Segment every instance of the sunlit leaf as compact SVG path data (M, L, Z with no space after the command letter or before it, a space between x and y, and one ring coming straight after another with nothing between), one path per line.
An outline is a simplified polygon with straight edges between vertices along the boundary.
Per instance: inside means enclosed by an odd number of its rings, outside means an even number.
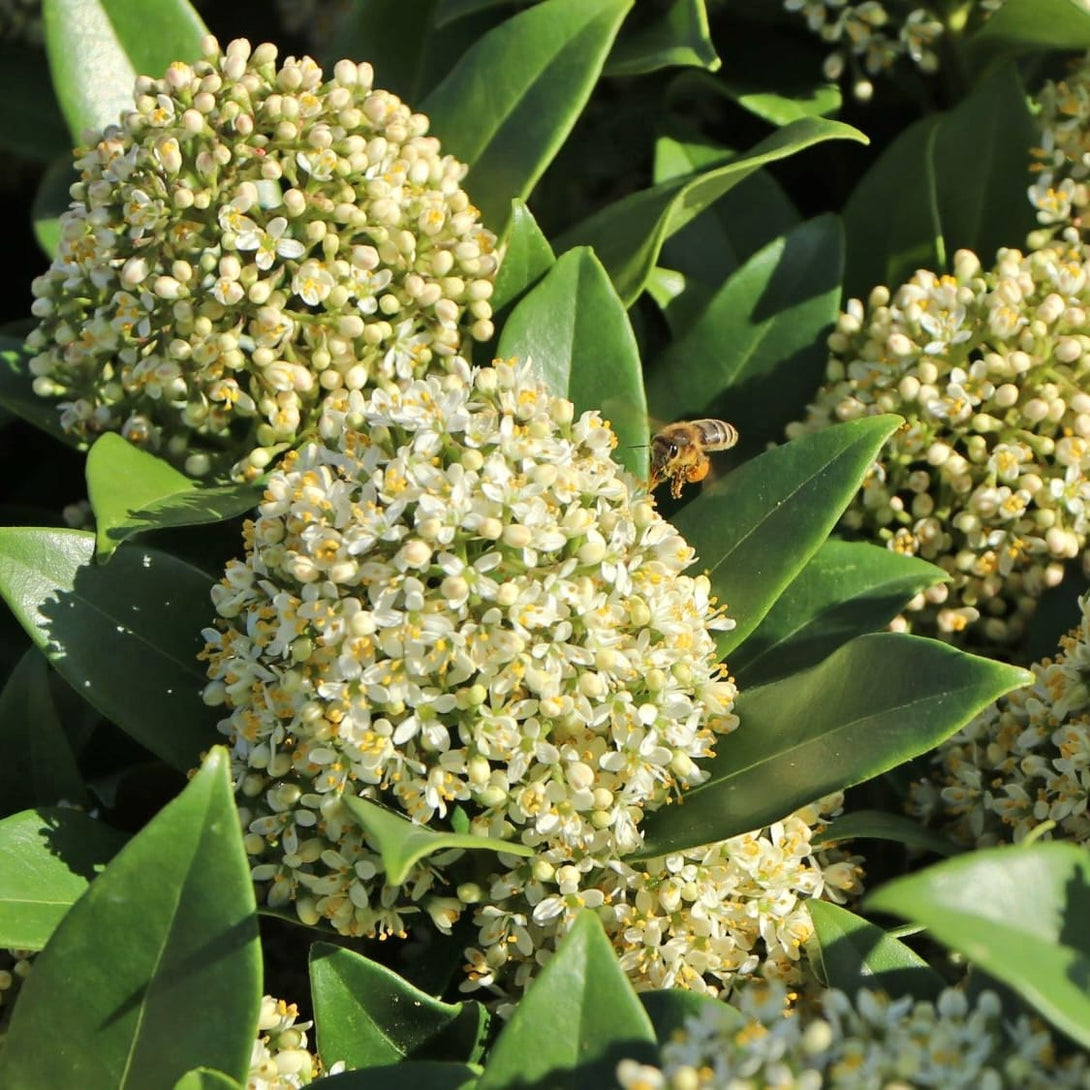
M888 883L865 898L868 910L887 912L925 925L933 938L956 951L1000 981L1004 982L1083 1048L1090 1047L1090 931L1084 926L1090 909L1090 860L1083 845L1048 843L1028 846L976 850Z
M594 913L583 911L522 1000L493 1047L476 1090L502 1090L515 1085L547 1085L552 1089L611 1085L618 1060L631 1057L648 1063L655 1054L653 1029Z
M0 1085L15 1090L49 1087L78 1087L82 1090L168 1086L196 1066L212 1067L240 1080L247 1076L261 998L261 962L253 889L230 780L230 758L224 749L215 749L186 789L125 846L62 920L22 988L0 1055Z
M806 902L815 930L819 961L825 983L854 997L859 990L883 991L891 996L911 995L918 999L935 999L941 991L945 981L926 962L909 947L880 928L838 905L812 898Z
M756 688L742 688L734 704L740 727L718 742L716 755L706 766L710 779L685 793L681 803L650 813L643 824L647 842L637 857L646 858L682 848L717 841L764 826L825 795L872 778L934 747L1002 694L1029 681L1028 671L963 653L936 641L895 633L865 634L839 648L816 667Z
M204 648L201 633L213 616L210 598L212 579L200 570L168 554L149 548L129 547L119 550L109 565L93 564L94 535L83 531L0 526L0 595L57 670L90 704L156 755L182 771L192 768L202 751L217 740L217 712L203 704L201 693L207 678L196 656Z
M42 15L47 51L57 96L74 142L80 140L84 129L102 130L107 124L118 123L122 110L134 108L133 89L136 75L162 76L174 61L195 61L201 57L200 42L208 30L187 0L157 0L153 5L140 0L42 0Z
M519 843L457 833L442 833L414 823L392 811L362 798L346 794L342 801L356 820L375 842L382 857L388 884L397 885L404 881L414 864L432 854L453 849L480 850L530 857L534 854L533 850Z
M614 457L638 476L647 476L647 412L638 350L627 313L596 257L587 248L578 248L563 255L540 282L523 297L511 313L499 342L499 355L530 359L550 389L571 399L577 412L598 408L611 423L619 441Z
M633 0L546 0L502 22L467 51L447 77L427 97L420 107L431 119L433 132L442 140L444 150L471 165L465 185L481 211L483 221L499 232L503 230L513 197L527 197L572 128L590 94L621 23Z
M80 811L60 807L24 810L0 821L0 947L41 950L71 906L83 895L92 880L125 844L128 838L120 832Z

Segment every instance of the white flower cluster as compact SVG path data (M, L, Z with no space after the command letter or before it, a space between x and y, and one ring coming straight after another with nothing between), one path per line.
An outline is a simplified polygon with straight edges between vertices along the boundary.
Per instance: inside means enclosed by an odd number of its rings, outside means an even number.
M738 1001L740 1012L714 1004L703 1005L660 1049L661 1067L624 1060L618 1065L617 1078L622 1090L903 1090L938 1087L947 1090L1061 1090L1087 1087L1090 1067L1084 1052L1058 1056L1055 1039L1044 1024L1023 1014L1013 1021L1004 1018L999 998L994 992L983 992L973 1002L955 988L945 989L934 1003L905 996L892 1001L882 993L863 990L853 999L838 991L825 992L818 1010L784 1014L785 994L781 984L743 988Z
M902 58L909 58L923 73L934 73L939 67L938 43L947 29L934 5L914 7L903 18L887 10L887 5L876 0L864 0L860 3L848 3L844 0L783 0L784 9L804 16L809 29L835 48L824 61L824 75L831 80L839 80L847 67L852 72L852 92L858 99L867 100L873 95L873 86L869 78L886 72ZM991 7L998 6L1003 0L992 0Z
M788 436L876 413L899 412L907 422L891 439L842 521L842 528L943 566L951 582L927 590L908 605L912 629L993 648L1016 645L1043 589L1061 581L1065 562L1083 555L1087 539L1090 482L1090 247L1057 239L1036 251L1000 250L994 267L984 271L974 254L959 250L950 277L920 271L893 293L883 286L873 290L867 304L851 299L830 339L826 383L809 409L807 421L790 426Z
M1021 840L1044 822L1055 822L1055 830L1044 830L1044 837L1057 836L1084 844L1090 842L1090 817L1087 813L1090 785L1090 595L1080 600L1083 620L1079 627L1063 638L1056 660L1046 659L1033 665L1034 682L999 699L935 750L931 777L912 786L911 807L915 814L935 823L959 843L981 847Z
M467 980L461 990L487 989L503 997L521 994L585 906L596 911L628 976L638 990L679 987L715 996L743 979L758 975L800 987L811 980L802 952L814 931L806 900L819 897L839 901L861 893L859 859L813 846L813 837L842 806L839 793L800 810L766 828L634 865L615 859L604 866L592 860L557 865L557 852L548 850L494 878L473 918L479 927L478 946L468 951Z
M710 598L707 578L683 575L695 554L610 456L616 437L594 412L575 419L570 401L548 396L526 368L500 363L366 391L337 391L320 428L332 445L307 444L271 475L255 521L247 525L247 559L231 563L214 596L220 627L206 632L210 682L204 698L230 710L220 729L231 738L255 876L271 905L293 903L304 922L326 920L344 934L401 934L404 912L417 911L434 886L459 884L432 856L398 889L385 885L380 858L341 800L346 791L374 799L423 824L519 842L578 867L616 859L639 846L641 817L707 777L698 764L737 722L731 711L735 688L718 661L710 629L732 626ZM448 918L452 907L442 899L429 905L436 923Z
M480 341L492 336L490 297L498 259L494 240L459 184L468 168L442 152L423 115L412 113L395 95L373 88L371 66L341 60L328 82L314 60L289 58L278 68L276 47L235 40L224 51L209 37L202 62L172 65L163 79L139 78L134 109L76 153L80 179L72 188L73 204L62 220L60 249L50 269L33 283L38 326L28 339L37 394L60 400L61 424L82 442L110 429L177 462L195 476L215 469L217 452L235 463L234 476L253 479L281 452L311 431L328 393L403 381L436 369L465 347L466 334Z
M322 1071L318 1057L308 1050L307 1031L313 1026L312 1022L298 1022L297 1006L267 995L263 997L258 1026L258 1035L252 1047L249 1071L246 1084L247 1090L295 1090L308 1084ZM336 1069L343 1069L343 1065L337 1064Z
M1066 79L1046 82L1033 98L1037 124L1041 130L1041 145L1032 149L1034 181L1028 191L1031 204L1036 208L1038 221L1047 226L1065 226L1083 218L1090 200L1090 60L1084 57L1072 62L1070 73Z

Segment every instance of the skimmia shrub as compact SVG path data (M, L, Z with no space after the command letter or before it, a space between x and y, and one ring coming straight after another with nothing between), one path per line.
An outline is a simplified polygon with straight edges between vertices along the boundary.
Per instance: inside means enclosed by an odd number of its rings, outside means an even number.
M8 471L0 504L0 798L0 1086L21 1090L79 1087L518 1086L1059 1086L1084 1084L1090 1035L1085 898L1083 758L1083 629L1030 671L965 650L1031 660L1077 624L1090 437L1082 49L1090 48L1090 11L1077 0L1018 0L960 5L579 0L205 5L46 0L40 50L0 43L11 108L0 121L21 282L0 327L0 442ZM692 438L738 430L730 450L668 446L673 422ZM897 939L893 917L927 929L928 941Z

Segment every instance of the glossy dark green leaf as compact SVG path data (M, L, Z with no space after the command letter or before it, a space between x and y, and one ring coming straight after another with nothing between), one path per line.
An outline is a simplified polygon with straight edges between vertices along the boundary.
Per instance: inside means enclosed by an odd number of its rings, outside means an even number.
M843 264L841 225L835 216L822 216L799 225L758 251L722 285L698 320L660 355L648 377L648 400L652 416L661 419L716 417L727 419L739 428L742 448L756 453L782 437L784 425L800 417L823 376L829 353L825 341L838 315Z
M211 578L193 566L158 550L133 546L119 550L109 565L93 564L94 535L83 531L3 526L0 530L0 593L33 640L42 648L59 673L95 708L156 755L182 771L193 767L202 751L217 740L218 713L203 704L204 672L196 657L203 647L201 632L214 617L210 600Z
M815 81L808 87L790 95L764 90L727 78L722 81L724 92L749 112L773 124L782 126L802 117L834 116L841 110L842 98L839 86L834 83Z
M770 65L753 50L748 50L737 34L733 40L720 42L727 64L716 77L702 71L687 71L678 75L668 90L668 101L673 108L683 112L690 103L727 98L751 114L775 126L781 126L804 117L835 116L841 109L842 97L839 85L824 79L817 64L810 63L814 58L809 41L797 50L789 38L781 37L774 40L775 63Z
M475 1090L479 1069L473 1065L432 1061L406 1061L398 1064L346 1072L317 1080L309 1085L322 1090L376 1090L376 1088L395 1087L399 1090Z
M783 127L745 154L694 177L678 178L629 195L601 210L564 234L557 244L559 251L581 244L591 245L608 271L622 299L629 306L641 292L665 240L687 224L712 203L758 169L829 139L849 139L867 143L866 136L850 126L821 118L804 118Z
M662 312L673 337L680 337L696 322L709 303L714 293L707 283L695 277L688 277L679 271L657 265L651 272L645 286L648 295ZM685 234L702 221L699 217L674 238Z
M652 19L629 34L622 34L610 55L605 71L608 76L634 76L673 66L690 66L715 71L721 66L710 35L705 0L673 0L670 4Z
M895 287L921 266L941 271L959 248L973 249L987 266L1000 246L1022 246L1027 233L1037 225L1033 210L1026 197L1030 147L1040 140L1015 69L1010 65L998 67L976 86L970 95L948 113L924 119L902 131L854 189L844 209L847 250L846 293L864 297L876 283ZM969 187L964 182L969 175L977 180Z
M434 22L437 27L441 27L462 17L492 8L511 6L513 0L438 0L435 10Z
M96 554L100 560L108 558L124 540L141 532L175 526L206 524L241 514L251 509L261 500L262 488L253 486L223 486L203 488L159 458L137 448L117 434L107 433L97 439L88 453L86 467L88 494L96 519Z
M30 647L22 657L0 691L0 751L8 755L0 765L0 813L6 814L40 805L50 806L62 801L75 805L85 801L85 791L72 747L62 725L51 689L48 664L37 647Z
M99 130L118 121L122 110L133 108L133 88L136 75L162 76L173 61L194 61L200 58L200 42L208 30L187 0L157 0L153 5L141 0L42 0L43 27L55 91L74 142L78 142L85 129Z
M546 1085L553 1089L612 1085L617 1062L624 1057L650 1063L655 1054L653 1029L594 913L584 910L523 998L495 1044L476 1090L502 1090L519 1085Z
M925 925L932 936L1013 989L1045 1017L1084 1048L1090 1047L1090 933L1085 923L1090 916L1090 859L1083 845L1050 843L973 851L942 862L917 873L888 883L865 898L866 909L885 912Z
M1081 0L1006 0L1002 7L993 13L968 40L969 49L988 53L994 49L1013 50L1084 50L1090 47L1090 11Z
M439 0L356 0L338 25L335 40L329 44L336 47L336 56L325 57L327 69L342 56L369 61L375 65L376 85L397 94L415 107L420 93L432 37L431 30Z
M870 779L932 748L1000 695L1028 682L1028 671L966 654L932 640L890 632L862 636L840 647L816 667L763 686L741 690L733 706L741 726L718 743L716 755L708 765L709 780L685 793L683 805L668 806L648 816L644 824L647 841L640 858L720 840L766 825L824 795Z
M722 654L727 654L746 639L827 538L873 462L885 440L901 422L899 417L883 415L838 425L800 437L758 456L704 489L671 520L696 550L700 564L706 568L717 596L726 603L737 627L716 639Z
M884 628L918 591L949 578L943 570L920 559L865 542L847 542L832 537L824 542L799 574L779 596L756 629L731 653L730 669L744 686L761 684L815 664L834 649L855 636Z
M23 986L0 1057L0 1084L7 1090L39 1090L43 1087L79 1087L83 1090L169 1086L195 1066L212 1067L240 1080L246 1078L261 999L261 959L252 884L230 780L230 758L225 750L216 747L187 788L124 847L60 923Z
M526 197L560 148L586 102L632 0L547 0L502 22L467 51L447 77L428 96L420 108L431 118L433 132L442 140L444 150L471 165L465 184L487 225L502 233L513 197Z
M587 248L578 248L563 255L541 281L521 299L510 315L499 341L499 355L529 359L551 389L571 399L577 412L598 408L611 423L619 441L614 457L638 476L647 476L647 411L637 344L625 309L597 258Z
M382 857L387 881L394 886L403 882L414 864L432 854L453 849L480 850L530 857L534 854L533 850L519 843L457 833L442 833L414 823L393 811L362 798L345 794L342 799L355 820L364 828L375 843Z
M875 810L859 810L840 815L823 828L813 839L814 845L824 845L858 839L878 839L897 843L916 849L933 852L942 856L957 854L962 849L936 830L925 827L905 815Z
M173 1090L245 1090L242 1084L219 1071L206 1068L199 1068L188 1072L175 1083Z
M61 427L56 401L39 397L33 390L28 364L31 354L24 349L22 342L10 337L0 336L0 406L55 438L70 445L74 445Z
M814 927L823 979L828 987L838 989L854 997L860 989L885 992L891 996L911 995L917 999L935 999L942 990L945 981L926 962L909 947L870 922L840 906L815 899L808 899L807 905Z
M555 256L549 243L524 201L516 200L512 202L504 258L496 277L492 301L495 313L499 315L541 279L555 263Z
M22 811L0 821L0 943L2 947L41 950L71 906L80 898L94 878L125 844L128 838L104 823L74 809L50 807Z
M445 1049L460 1059L474 1060L488 1019L484 1006L472 1000L453 1004L444 1003L417 989L389 969L354 952L324 943L317 943L311 947L309 966L319 1053L327 1064L344 1060L349 1069L374 1067L398 1063L408 1058L425 1058Z
M640 992L639 998L651 1020L657 1041L662 1044L673 1039L675 1034L684 1030L688 1020L700 1018L710 1004L714 1005L718 1016L731 1021L737 1028L741 1028L743 1016L740 1010L708 995L701 994L682 988L675 988Z
M0 123L0 148L26 157L48 162L56 156L70 151L71 143L67 129L54 95L47 60L43 50L31 47L26 42L6 41L0 44L0 95L5 102L18 102L18 108L6 110Z
M43 253L51 260L56 256L60 241L60 218L68 209L71 202L70 187L76 179L71 152L55 158L41 177L30 211L34 235ZM49 403L53 416L57 416L54 401Z
M662 264L700 281L706 289L717 287L743 263L770 241L790 231L799 221L799 213L768 170L756 170L664 243L661 258ZM655 144L654 180L656 184L721 165L734 157L729 150L719 145L661 137Z

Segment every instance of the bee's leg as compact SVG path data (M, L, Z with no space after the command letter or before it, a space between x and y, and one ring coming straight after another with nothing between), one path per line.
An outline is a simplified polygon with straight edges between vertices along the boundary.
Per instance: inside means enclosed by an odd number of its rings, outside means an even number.
M697 483L703 480L708 474L711 467L710 459L704 458L699 462L695 463L687 468L686 474L686 478L689 483Z
M682 490L686 481L686 476L683 470L673 476L671 480L671 496L676 499L680 498L682 494Z

